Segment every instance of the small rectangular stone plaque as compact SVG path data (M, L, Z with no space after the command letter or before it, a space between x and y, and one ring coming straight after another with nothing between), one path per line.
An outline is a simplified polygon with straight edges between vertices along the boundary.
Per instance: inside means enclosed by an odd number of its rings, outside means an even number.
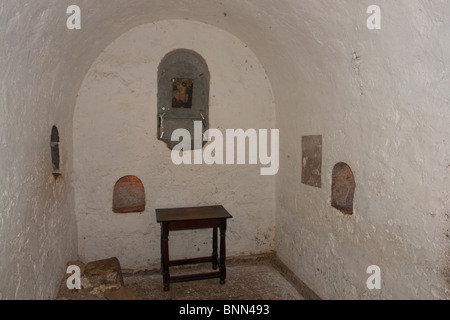
M321 178L322 156L322 135L313 135L309 136L302 136L302 183L308 185L315 187L321 188Z

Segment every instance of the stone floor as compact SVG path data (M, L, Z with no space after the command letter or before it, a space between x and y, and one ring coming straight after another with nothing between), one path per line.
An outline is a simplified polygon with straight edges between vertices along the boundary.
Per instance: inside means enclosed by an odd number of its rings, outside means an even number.
M65 281L67 277L62 281L59 299L70 300L175 300L315 300L319 298L298 279L273 255L263 255L231 259L227 260L227 282L221 286L218 279L199 280L186 282L171 283L169 292L163 291L162 275L158 269L141 271L121 270L119 261L115 258L98 262L89 263L83 268L83 289L77 292L67 290ZM198 264L200 265L174 267L170 269L171 275L190 274L200 272L210 272L211 264Z
M219 284L219 279L210 279L176 283L172 283L169 291L164 293L162 281L162 277L160 273L146 274L124 275L124 282L126 287L132 289L139 300L303 300L304 298L289 281L282 276L279 271L269 264L265 263L263 264L231 265L227 267L227 282L223 285ZM174 275L182 272L193 273L204 270L198 266L196 268L184 267L170 273Z
M319 298L287 269L280 261L269 255L236 259L230 259L227 264L227 282L222 286L217 279L212 279L175 283L171 283L170 290L166 293L163 289L162 276L159 271L135 273L123 273L124 285L133 290L138 300L315 300ZM171 275L182 274L190 274L198 272L208 272L210 267L208 263L194 266L171 267Z

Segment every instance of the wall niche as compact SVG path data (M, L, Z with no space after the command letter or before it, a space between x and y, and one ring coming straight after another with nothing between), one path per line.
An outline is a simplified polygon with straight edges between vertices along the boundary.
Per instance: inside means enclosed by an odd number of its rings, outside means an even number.
M158 129L157 138L165 143L171 149L180 142L178 141L171 141L172 133L178 129L184 129L188 130L191 136L191 149L203 147L206 142L203 139L203 133L209 128L209 97L210 75L208 67L205 61L200 55L193 51L185 49L178 49L167 54L160 63L158 71L158 114L157 118L158 124ZM195 122L201 123L202 130L197 136L201 141L195 141Z
M142 181L136 176L129 175L123 177L117 181L114 187L113 196L113 212L118 213L124 213L141 212L145 211L146 200L145 199L145 190Z
M340 162L335 165L332 172L332 180L331 201L331 205L343 213L351 216L354 212L353 205L355 189L356 188L354 176L350 166L343 162Z
M60 175L61 177L60 166L60 156L59 147L60 141L59 132L56 126L53 126L51 131L50 144L51 151L52 169L52 173L56 180Z

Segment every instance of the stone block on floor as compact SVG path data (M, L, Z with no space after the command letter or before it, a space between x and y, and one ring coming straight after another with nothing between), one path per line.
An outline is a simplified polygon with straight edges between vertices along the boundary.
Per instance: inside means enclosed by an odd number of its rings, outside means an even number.
M81 289L69 289L67 285L67 281L72 274L66 273L61 283L59 293L57 299L62 300L135 300L136 296L132 290L124 286L122 272L119 260L116 257L90 262L86 264L80 261L72 261L67 264L67 267L72 266L78 266L80 270Z
M122 286L124 285L121 267L118 258L112 258L90 262L85 266L84 275L90 280L91 284L96 286L101 285L118 285Z

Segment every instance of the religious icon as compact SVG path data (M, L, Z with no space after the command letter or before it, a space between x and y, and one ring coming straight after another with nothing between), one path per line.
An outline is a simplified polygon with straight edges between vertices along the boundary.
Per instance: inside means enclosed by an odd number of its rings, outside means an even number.
M192 79L178 78L172 79L173 83L172 104L172 108L192 108L193 81Z

